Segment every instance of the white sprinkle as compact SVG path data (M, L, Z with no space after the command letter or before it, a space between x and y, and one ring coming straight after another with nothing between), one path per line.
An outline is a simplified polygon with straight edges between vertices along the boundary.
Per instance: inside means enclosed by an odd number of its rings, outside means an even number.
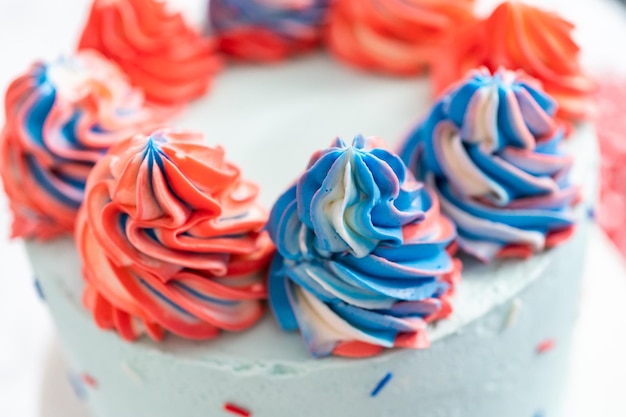
M124 362L120 365L124 373L132 380L139 385L143 384L143 379L128 363Z
M509 314L508 314L504 324L504 329L510 328L512 326L517 322L521 308L522 308L522 302L519 298L515 298L517 299L513 300Z

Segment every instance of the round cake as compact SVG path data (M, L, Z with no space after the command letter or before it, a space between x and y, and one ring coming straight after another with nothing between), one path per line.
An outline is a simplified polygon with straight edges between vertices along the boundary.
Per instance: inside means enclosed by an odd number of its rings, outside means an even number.
M473 0L422 1L334 0L211 0L207 5L207 31L192 27L170 4L155 0L94 0L74 56L51 62L37 62L10 85L6 94L6 121L0 134L0 173L13 215L13 235L24 239L40 292L50 309L68 359L70 381L95 417L314 416L433 417L561 417L587 237L595 200L598 159L593 129L582 121L591 111L592 82L578 64L578 47L570 38L571 25L554 14L515 2L505 2L484 20L475 14ZM542 41L537 28L557 34L554 42ZM508 29L535 21L529 31Z
M576 316L588 221L587 210L594 199L597 162L594 133L583 124L566 145L576 159L571 180L583 186L584 203L577 208L578 227L571 241L526 260L497 260L487 265L464 257L463 280L456 290L453 315L427 328L431 346L424 350L393 350L369 359L313 358L297 333L284 333L269 315L245 334L225 334L217 339L200 343L169 336L159 344L144 338L130 344L112 332L98 330L82 303L84 281L74 240L66 238L44 243L29 241L26 246L75 374L83 377L85 400L96 417L128 417L148 413L156 417L226 415L224 409L241 409L255 416L361 416L513 416L560 415L562 395L566 386L570 343ZM356 73L336 65L327 55L319 54L271 68L236 67L223 75L210 96L192 105L187 114L173 124L178 127L205 132L208 144L223 144L231 158L243 168L243 174L261 184L261 202L269 207L303 170L313 151L327 147L335 136L375 135L387 138L391 147L396 149L415 122L429 110L428 79L397 80Z

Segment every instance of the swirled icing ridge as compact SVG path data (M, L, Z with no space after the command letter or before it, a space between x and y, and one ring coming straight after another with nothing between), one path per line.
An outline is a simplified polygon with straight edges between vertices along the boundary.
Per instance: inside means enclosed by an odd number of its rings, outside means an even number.
M286 330L300 330L311 353L319 357L330 355L367 356L378 353L385 347L398 346L420 348L428 346L426 327L428 322L447 316L451 310L449 300L457 280L460 266L446 251L455 238L454 226L440 214L436 198L412 177L399 158L385 149L382 140L358 136L350 147L338 139L328 148L318 152L313 156L306 171L297 182L278 199L270 215L268 230L278 249L270 271L269 292L271 307L281 327Z
M221 62L216 53L216 44L214 40L202 37L200 33L187 24L181 14L170 12L168 3L155 0L94 0L89 16L78 44L78 49L95 49L118 64L128 75L132 82L143 89L149 101L164 105L182 105L203 95L207 90L214 75L221 68Z
M579 189L569 183L568 176L573 161L571 157L563 153L560 146L564 133L553 119L556 109L556 103L540 89L536 81L519 72L500 70L493 75L486 69L473 71L468 78L454 87L436 103L430 114L409 137L401 154L410 169L433 185L440 199L443 211L457 224L461 248L487 262L497 256L528 256L560 242L573 233L574 219L571 207L578 200Z
M85 302L100 327L117 330L124 339L133 340L145 331L155 340L162 339L164 329L185 338L202 339L216 337L220 330L239 331L253 325L262 315L263 308L260 301L267 296L262 272L273 250L269 237L262 230L268 214L256 201L258 190L255 185L243 179L238 168L224 159L222 148L205 146L200 135L162 130L148 136L138 135L115 146L107 156L97 164L89 178L85 203L79 217L76 238L83 262L86 281Z
M336 0L331 8L327 37L327 41L332 52L341 60L361 68L403 75L410 75L422 72L431 61L433 55L441 46L441 42L449 32L474 20L473 12L474 0L441 0L437 1L421 0Z
M132 89L123 73L112 63L93 51L84 51L73 57L65 58L52 63L36 63L25 73L12 82L7 91L5 101L6 121L0 142L0 171L14 217L12 235L22 237L50 238L73 230L76 213L83 199L86 178L91 169L112 144L146 127L154 115L152 111L145 108L143 94L138 90Z
M209 16L212 29L218 36L221 50L233 56L243 59L258 61L274 61L283 59L290 55L308 50L319 43L322 27L325 22L330 0L211 0L209 4Z

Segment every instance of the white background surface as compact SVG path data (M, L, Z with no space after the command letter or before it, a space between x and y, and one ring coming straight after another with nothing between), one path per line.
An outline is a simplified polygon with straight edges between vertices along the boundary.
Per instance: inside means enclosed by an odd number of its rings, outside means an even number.
M39 301L33 288L33 279L21 243L7 241L10 221L4 195L0 194L0 417L80 417L80 409L62 411L69 393L53 335L53 329L44 304ZM583 303L567 417L626 417L626 267L605 237L597 230L592 239L588 256ZM0 90L3 94L9 82L35 59L50 59L71 51L76 41L89 4L89 0L0 0ZM626 38L626 9L619 6L616 0L535 0L530 2L554 8L578 24L576 35L582 46L585 65L596 74L619 72L626 75L626 55L623 50L623 42ZM179 0L195 12L191 18L201 20L201 1ZM479 1L481 11L489 11L497 1Z

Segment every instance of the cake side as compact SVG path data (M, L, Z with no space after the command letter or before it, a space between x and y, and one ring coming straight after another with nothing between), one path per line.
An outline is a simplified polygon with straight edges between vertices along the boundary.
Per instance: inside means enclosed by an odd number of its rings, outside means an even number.
M470 416L529 416L539 408L558 416L559 401L566 378L570 339L577 309L578 281L585 249L586 224L582 224L572 240L549 253L550 257L536 269L519 268L522 264L497 267L467 266L464 284L458 294L456 312L448 324L431 330L432 347L419 351L400 350L386 353L376 358L361 360L333 358L318 360L310 358L298 335L281 333L271 317L267 317L252 330L238 337L226 335L214 342L195 343L172 337L160 345L146 340L132 344L122 341L115 333L98 330L80 303L80 294L75 292L81 279L74 247L70 240L56 241L54 247L29 242L28 249L58 330L74 371L93 376L98 385L89 389L87 400L98 417L135 416L145 411L149 403L151 416L177 416L183 409L186 416L219 415L222 404L229 401L249 407L256 416L298 415L303 416L387 415ZM471 298L472 286L478 289L488 280L497 288L499 283L528 272L531 278L519 291L493 298L488 311L465 324L459 324L472 313L463 308L479 303L484 308L484 299ZM378 398L367 398L378 381L391 371L393 378ZM534 349L545 340L556 340L554 351L539 355ZM65 268L59 268L57 259L64 259ZM421 408L428 414L414 413Z

